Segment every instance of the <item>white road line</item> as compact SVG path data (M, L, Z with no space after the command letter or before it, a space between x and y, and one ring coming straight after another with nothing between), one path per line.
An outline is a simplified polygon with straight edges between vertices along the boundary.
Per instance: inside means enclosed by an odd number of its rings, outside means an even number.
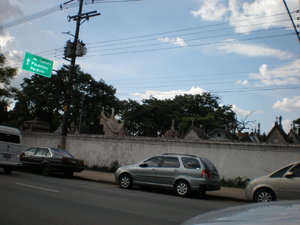
M34 186L26 184L20 183L16 183L16 185L23 186L35 189L46 191L50 192L59 193L59 191L51 189L44 188L36 186Z

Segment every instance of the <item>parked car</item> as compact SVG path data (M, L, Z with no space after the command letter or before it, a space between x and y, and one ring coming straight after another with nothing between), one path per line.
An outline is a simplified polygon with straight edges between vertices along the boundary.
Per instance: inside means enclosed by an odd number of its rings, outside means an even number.
M268 175L257 178L253 180L247 185L246 190L246 197L251 200L258 202L264 202L273 201L281 199L289 200L300 199L300 162L295 162L284 167Z
M73 176L73 172L81 172L84 168L84 161L79 159L74 158L70 153L62 149L59 149L47 147L38 147L36 148L30 148L24 151L20 156L20 160L22 163L24 168L37 169L41 171L43 175L48 176L53 172L63 172L67 176Z
M14 169L20 166L21 166L21 164L19 158L20 153L21 155L22 149L22 136L20 130L19 130L15 128L4 126L0 126L0 167L2 167L4 171L4 173L8 174L9 173Z
M209 225L207 224L216 225L269 225L299 225L300 217L300 201L283 201L277 202L255 203L232 207L227 208L206 213L200 215L191 219L181 225Z
M199 191L202 195L207 191L220 190L220 180L218 171L210 160L202 157L198 157L191 155L167 153L165 154L151 157L137 164L121 167L115 173L116 180L119 184L121 188L127 189L132 187L133 185L146 186L152 186L161 188L174 189L179 196L187 196L193 191Z

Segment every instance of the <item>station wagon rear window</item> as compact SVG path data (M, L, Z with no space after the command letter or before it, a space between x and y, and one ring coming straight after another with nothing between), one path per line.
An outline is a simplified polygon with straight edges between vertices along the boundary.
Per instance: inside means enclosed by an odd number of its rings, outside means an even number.
M195 169L200 168L200 165L197 159L193 158L183 157L182 160L184 167L188 169Z

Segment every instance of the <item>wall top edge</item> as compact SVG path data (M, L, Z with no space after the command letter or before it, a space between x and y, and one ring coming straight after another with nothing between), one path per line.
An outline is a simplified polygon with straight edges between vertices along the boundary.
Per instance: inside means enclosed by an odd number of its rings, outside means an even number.
M190 144L197 144L220 145L224 145L247 146L258 146L263 147L261 146L270 147L277 147L275 148L281 147L298 148L300 152L300 145L298 144L282 144L260 143L256 143L234 142L219 141L197 140L193 140L175 139L160 137L155 138L151 137L143 137L121 136L110 136L100 135L78 134L69 134L68 136L69 138L73 138L92 139L111 140L126 141L132 141L155 142L167 143ZM61 135L53 133L31 132L22 132L23 136L47 136L60 138Z

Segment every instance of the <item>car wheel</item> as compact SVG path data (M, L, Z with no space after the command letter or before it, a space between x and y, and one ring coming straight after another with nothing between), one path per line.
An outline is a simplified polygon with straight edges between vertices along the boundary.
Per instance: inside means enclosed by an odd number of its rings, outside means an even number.
M10 174L11 173L13 169L10 167L5 167L7 166L3 167L4 173L6 174Z
M187 182L183 180L179 180L181 181L177 181L175 184L174 188L177 195L182 196L188 196L190 193L190 188L188 182Z
M65 171L64 174L64 176L69 178L73 177L73 173L74 175L73 171Z
M254 201L259 202L266 202L275 201L276 199L274 194L271 190L267 189L260 189L257 191L256 192L254 196Z
M47 163L42 165L42 170L41 168L42 175L46 176L50 176L52 172L51 166Z
M121 188L126 189L130 189L132 186L133 182L132 177L128 174L122 174L119 179L119 184Z

